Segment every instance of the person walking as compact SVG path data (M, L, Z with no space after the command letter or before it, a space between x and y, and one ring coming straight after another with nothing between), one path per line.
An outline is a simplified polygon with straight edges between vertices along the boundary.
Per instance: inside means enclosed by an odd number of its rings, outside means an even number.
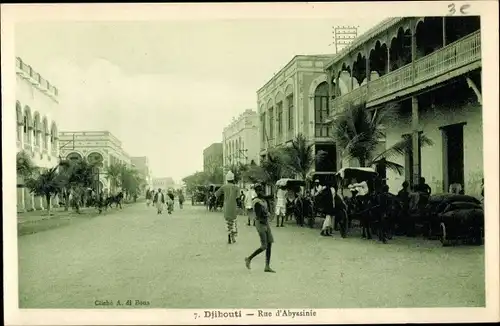
M179 205L180 209L183 209L183 204L185 200L184 195L182 191L183 190L179 191L178 197Z
M162 214L163 210L163 207L165 203L165 197L160 187L154 197L153 202L155 205L157 209L157 214Z
M148 208L151 205L152 197L153 194L151 189L148 189L146 192L146 204Z
M266 252L265 265L264 272L276 273L270 266L271 252L272 243L274 242L269 222L270 218L269 208L269 204L264 195L264 190L262 185L256 185L254 189L257 195L257 197L253 199L253 204L256 222L256 229L259 236L261 245L249 256L245 258L245 264L248 269L251 269L251 260L264 251Z
M239 187L235 184L234 175L230 170L226 175L226 179L227 183L219 188L215 193L215 197L218 198L222 195L224 196L224 203L223 207L224 217L226 221L228 236L228 243L231 244L236 242L237 230L237 199L239 195Z
M276 227L284 227L284 221L286 214L286 188L284 187L278 187L277 194L276 192L276 197L275 214L277 218ZM280 220L281 218L281 222L280 224Z
M252 186L251 185L247 192L245 199L245 205L246 213L248 220L248 224L246 225L250 226L251 224L251 220L253 220L253 224L255 227L255 219L253 215L253 203L252 205L253 199L257 196Z

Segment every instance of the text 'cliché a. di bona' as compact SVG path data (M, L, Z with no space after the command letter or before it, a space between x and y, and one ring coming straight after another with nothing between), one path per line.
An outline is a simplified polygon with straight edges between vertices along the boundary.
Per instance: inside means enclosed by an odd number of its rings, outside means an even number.
M231 311L233 312L225 312L216 310L208 311L204 311L203 318L213 319L236 318L241 318L245 316L252 317L256 316L261 318L264 317L270 318L271 317L287 317L291 318L300 317L316 317L316 311L312 310L291 310L289 309L285 310L279 309L270 311L258 310L257 313L250 313L242 314L241 310Z

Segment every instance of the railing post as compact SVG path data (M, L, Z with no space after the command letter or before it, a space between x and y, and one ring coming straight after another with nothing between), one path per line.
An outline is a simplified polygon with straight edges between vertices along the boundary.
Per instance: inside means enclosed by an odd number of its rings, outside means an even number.
M411 122L412 128L412 144L413 166L413 185L419 184L420 176L421 172L420 167L420 152L419 129L419 112L418 99L416 96L412 96L411 100L412 108L412 118Z
M370 60L370 50L368 46L367 45L365 49L366 57L365 71L366 75L366 96L365 101L367 101L369 97L369 86L371 74Z
M411 30L411 60L412 80L412 85L414 84L416 75L415 67L416 53L416 21L412 19L410 28Z

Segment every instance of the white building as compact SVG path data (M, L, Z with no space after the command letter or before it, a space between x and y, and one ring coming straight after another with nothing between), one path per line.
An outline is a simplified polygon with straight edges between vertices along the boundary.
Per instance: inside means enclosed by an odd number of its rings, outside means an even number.
M109 191L113 192L118 191L111 184L109 179L106 174L106 168L114 164L123 164L129 167L132 167L131 158L123 148L120 140L108 131L65 131L59 133L60 139L60 148L61 156L66 159L75 160L86 158L89 162L96 163L100 167L99 172L99 182L96 186L96 190L107 192Z
M250 164L252 161L258 164L260 147L259 140L258 117L257 112L247 108L239 117L234 119L228 126L224 128L223 135L223 158L224 166L227 167L234 164Z
M29 155L36 166L49 169L58 163L58 157L59 153L58 144L58 127L55 118L59 113L58 93L58 89L45 79L30 66L17 57L16 60L16 109L17 131L17 152L25 151ZM17 206L19 212L45 209L47 206L45 199L40 197L34 197L24 186L24 180L18 176L17 185ZM57 205L57 201L53 201L53 205Z

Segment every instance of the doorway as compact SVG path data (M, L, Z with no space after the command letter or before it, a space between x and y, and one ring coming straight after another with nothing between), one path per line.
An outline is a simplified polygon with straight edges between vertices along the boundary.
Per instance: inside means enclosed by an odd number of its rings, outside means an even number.
M463 131L465 123L461 123L457 124L449 125L441 128L443 139L443 178L444 192L448 192L450 184L457 183L462 186L462 190L464 190L464 136Z

